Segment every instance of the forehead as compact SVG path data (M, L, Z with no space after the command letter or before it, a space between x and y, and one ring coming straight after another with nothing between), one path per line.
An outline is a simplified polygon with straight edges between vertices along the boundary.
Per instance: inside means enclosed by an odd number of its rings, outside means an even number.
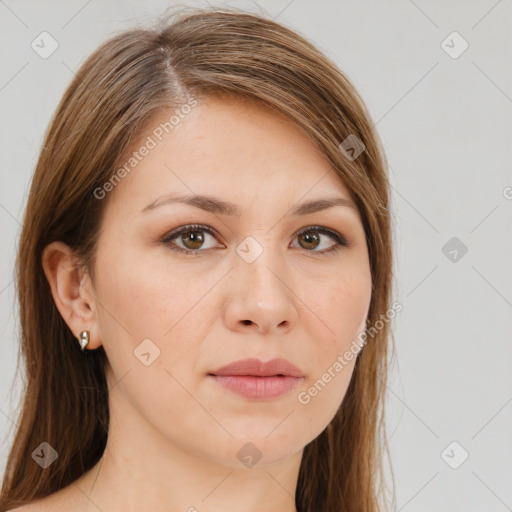
M146 203L157 194L176 191L197 194L209 194L232 199L234 194L242 204L245 197L264 196L270 194L277 200L284 197L294 197L298 200L309 193L319 194L337 191L350 198L346 187L316 143L303 129L284 115L261 105L236 99L209 99L197 99L197 105L179 118L179 122L169 129L169 120L176 110L159 112L148 121L120 160L118 168L124 167L130 170L115 188L113 195L121 196L132 204ZM151 149L143 151L149 145Z

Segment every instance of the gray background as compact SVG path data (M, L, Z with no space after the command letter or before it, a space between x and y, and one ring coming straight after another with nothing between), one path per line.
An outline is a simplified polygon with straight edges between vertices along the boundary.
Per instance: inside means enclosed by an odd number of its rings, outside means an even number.
M404 306L393 323L398 351L388 386L387 414L392 464L396 481L397 511L512 511L512 407L511 364L512 360L511 205L511 0L435 1L259 1L258 5L272 17L305 35L338 64L358 88L369 107L389 157L396 246L396 299ZM1 163L0 222L1 228L0 275L0 466L5 464L18 404L19 381L13 384L18 344L13 276L13 265L21 218L31 177L47 124L75 70L98 45L115 32L138 23L148 22L176 3L159 1L0 1L0 87ZM48 31L60 46L48 59L42 59L30 46L42 31ZM457 52L462 42L447 36L456 31L470 44L467 50L455 59L444 50L448 44ZM258 12L255 2L212 2L216 5L232 5ZM461 460L464 449L470 456L458 469L453 469ZM207 5L203 2L180 2L184 5ZM461 243L469 249L462 255Z

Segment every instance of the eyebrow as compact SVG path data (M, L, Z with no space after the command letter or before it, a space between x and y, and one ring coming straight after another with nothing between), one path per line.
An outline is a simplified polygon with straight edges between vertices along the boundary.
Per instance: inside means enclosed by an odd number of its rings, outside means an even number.
M240 217L242 214L242 209L237 205L233 203L220 200L212 196L198 195L179 195L170 194L159 197L140 212L142 213L153 210L160 206L177 203L190 205L211 213L229 216ZM358 211L356 205L350 200L340 196L312 200L301 203L293 208L290 213L293 216L298 216L310 214L337 206L347 207Z

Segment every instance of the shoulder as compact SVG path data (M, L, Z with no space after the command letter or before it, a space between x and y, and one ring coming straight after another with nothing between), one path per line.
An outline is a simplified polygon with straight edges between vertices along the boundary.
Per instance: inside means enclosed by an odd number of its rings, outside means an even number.
M8 512L50 512L50 508L44 504L44 500L37 500L31 503L30 503L18 508L9 510Z
M37 498L30 502L25 504L18 508L11 509L5 512L69 512L70 510L77 512L88 510L88 503L84 503L83 493L75 482L65 487L58 490L51 494L41 498Z
M8 512L64 512L68 510L71 503L68 497L64 496L61 492L57 492L43 498L36 499L18 508L9 510Z

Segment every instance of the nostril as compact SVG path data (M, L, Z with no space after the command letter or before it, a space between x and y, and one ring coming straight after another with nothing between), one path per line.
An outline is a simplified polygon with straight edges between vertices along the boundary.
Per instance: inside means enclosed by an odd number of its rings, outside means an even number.
M253 322L249 320L245 320L243 321L244 325L249 325Z

